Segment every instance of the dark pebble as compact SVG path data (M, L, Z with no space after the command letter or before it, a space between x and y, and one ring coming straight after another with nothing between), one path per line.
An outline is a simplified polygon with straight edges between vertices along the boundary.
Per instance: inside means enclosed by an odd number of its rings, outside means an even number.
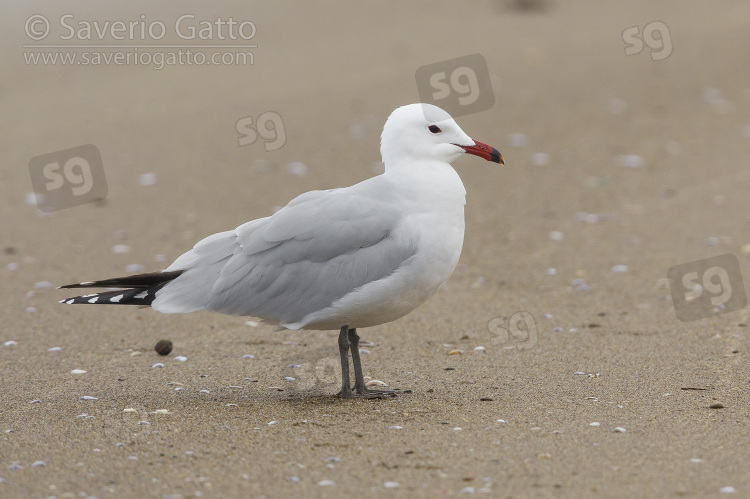
M482 397L481 396L480 401L493 401L493 398L489 397Z
M173 346L172 342L169 340L160 340L155 346L154 348L157 353L164 356L169 354L172 350Z
M710 404L709 408L714 409L720 409L726 407L721 403L715 403L711 405Z

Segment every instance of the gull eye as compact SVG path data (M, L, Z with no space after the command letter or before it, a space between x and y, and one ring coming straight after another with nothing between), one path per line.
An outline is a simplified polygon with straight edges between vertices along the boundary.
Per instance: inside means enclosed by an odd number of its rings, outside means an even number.
M441 131L441 130L438 126L434 125L430 125L428 128L430 132L431 132L434 134L440 133Z

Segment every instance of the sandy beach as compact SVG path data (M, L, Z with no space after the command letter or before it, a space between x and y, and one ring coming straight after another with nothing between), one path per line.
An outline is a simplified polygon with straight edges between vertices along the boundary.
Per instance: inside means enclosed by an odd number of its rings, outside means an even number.
M750 277L750 85L748 3L505 0L477 2L320 2L286 7L271 2L135 3L119 6L47 2L3 6L0 145L7 155L0 170L0 498L385 497L750 497L750 332L743 274ZM443 71L450 100L481 86L475 107L455 119L467 134L502 151L505 166L467 156L453 163L467 190L466 232L461 262L450 280L424 305L398 321L362 330L364 375L410 392L382 400L340 400L337 331L280 331L251 317L232 317L206 312L172 316L134 307L64 306L57 301L75 295L59 285L162 269L204 237L270 214L304 191L348 186L382 172L378 140L390 111L432 94L429 78ZM161 338L174 342L171 354L160 357L153 348ZM74 154L101 168L87 176ZM461 66L477 77L450 81ZM68 64L49 56L76 53ZM67 190L86 185L84 195Z

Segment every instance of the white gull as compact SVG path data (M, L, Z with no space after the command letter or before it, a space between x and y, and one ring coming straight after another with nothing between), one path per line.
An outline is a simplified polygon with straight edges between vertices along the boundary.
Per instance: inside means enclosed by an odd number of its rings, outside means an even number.
M339 341L342 369L342 397L378 398L393 391L371 390L365 386L359 355L357 328L379 325L402 317L427 300L453 274L463 246L465 189L451 162L466 152L497 163L504 163L499 151L467 136L445 110L429 104L413 104L397 108L386 122L381 139L381 153L386 172L350 187L308 192L297 197L274 215L245 223L238 228L206 237L161 272L62 286L66 288L117 287L124 289L65 299L61 303L147 305L163 313L185 313L205 309L233 315L253 316L289 329L340 330ZM354 391L349 383L348 353L351 349L355 378Z

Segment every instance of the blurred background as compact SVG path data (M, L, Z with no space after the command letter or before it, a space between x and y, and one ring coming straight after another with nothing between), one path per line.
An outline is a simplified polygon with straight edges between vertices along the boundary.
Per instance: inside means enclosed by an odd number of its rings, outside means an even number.
M335 2L295 7L293 14L268 3L91 5L87 3L12 5L3 8L2 143L7 154L0 180L3 244L39 260L37 268L57 284L85 274L99 277L136 264L150 271L163 267L156 254L170 261L203 236L264 215L305 190L349 185L379 172L379 135L384 121L395 107L420 100L417 69L478 53L486 60L494 105L457 119L467 133L502 150L507 166L496 168L463 159L455 164L468 188L466 264L478 264L496 280L525 282L550 266L569 278L582 269L594 280L620 263L645 279L629 293L648 292L670 266L724 251L738 252L747 242L746 155L750 142L747 3L725 2L720 10L700 2L613 3L504 0L480 3L469 8L457 4L425 2L357 5ZM28 164L33 157L91 143L100 151L107 188L105 200L42 214L35 205ZM177 44L227 45L215 20L251 21L242 30L250 49L220 48L229 64L155 63L175 52ZM45 27L29 21L38 14L47 19L49 35L37 41L26 31ZM113 31L106 21L135 25L135 40L128 41L128 31ZM18 309L25 298L12 293L3 300L7 313ZM118 52L144 62L107 63L102 57ZM118 236L133 248L131 254L112 255ZM61 64L63 52L77 54L75 64ZM92 50L65 47L72 44L116 47ZM193 52L211 55L217 51L200 47ZM59 53L55 64L39 58ZM150 44L168 48L132 48ZM261 123L261 136L252 130Z

